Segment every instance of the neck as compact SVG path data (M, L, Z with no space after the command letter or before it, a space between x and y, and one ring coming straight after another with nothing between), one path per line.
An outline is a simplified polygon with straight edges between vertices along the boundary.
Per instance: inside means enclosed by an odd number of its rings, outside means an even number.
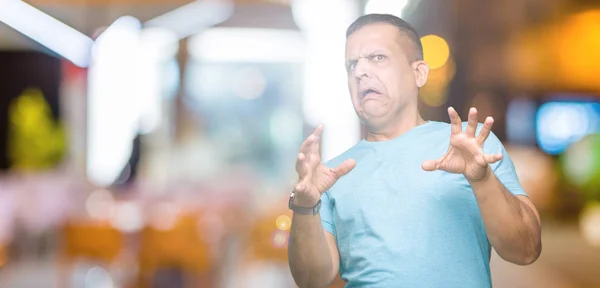
M417 111L411 115L403 115L401 116L390 124L384 127L376 128L367 126L367 134L365 138L367 141L374 142L384 141L396 138L400 136L410 130L418 126L426 123L426 122Z

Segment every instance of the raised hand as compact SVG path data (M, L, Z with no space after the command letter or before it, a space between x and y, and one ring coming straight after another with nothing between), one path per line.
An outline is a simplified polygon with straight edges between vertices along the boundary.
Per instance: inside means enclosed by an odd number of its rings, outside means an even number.
M474 107L469 110L467 130L462 132L462 122L457 112L451 107L447 110L451 120L451 126L450 147L446 154L442 157L436 160L428 160L422 163L422 168L427 171L441 170L452 173L458 174L462 174L470 181L475 181L483 179L490 173L489 164L492 164L502 159L502 154L485 154L483 151L483 146L490 133L494 121L492 117L487 117L479 134L475 135L478 124L477 121L477 111Z
M296 195L294 204L299 206L312 207L317 204L322 194L326 192L341 177L347 174L355 167L356 163L353 159L346 160L338 166L334 168L328 168L322 162L320 154L320 144L323 128L321 125L302 143L296 164L296 170L299 176L299 181L295 188Z

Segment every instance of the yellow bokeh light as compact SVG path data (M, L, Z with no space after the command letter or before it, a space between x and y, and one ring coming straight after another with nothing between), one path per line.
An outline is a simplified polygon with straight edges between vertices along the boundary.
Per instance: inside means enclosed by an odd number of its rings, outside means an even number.
M434 35L426 35L421 38L421 42L423 47L424 59L432 70L442 67L447 61L450 55L450 50L448 45L446 41L442 38L438 36Z
M577 87L581 89L590 89L597 90L600 86L598 85L597 76L600 71L600 39L598 36L600 32L600 10L591 10L571 16L556 26L553 36L552 43L548 47L554 46L554 56L557 62L557 69L551 69L558 80L566 83L573 87Z
M276 220L276 227L280 230L286 231L290 229L291 225L291 219L289 216L285 215L280 215Z
M424 104L431 107L437 107L442 105L447 102L448 91L448 87L455 74L456 68L452 57L450 57L443 66L433 70L430 70L426 84L420 89L420 96Z
M600 9L596 9L565 16L552 23L532 27L518 34L507 47L505 58L510 59L507 64L507 74L514 86L526 90L533 90L540 89L548 91L554 90L589 91L600 91L600 83L597 79L597 75L600 74L600 56L597 52L600 48L600 40L598 36L600 32Z

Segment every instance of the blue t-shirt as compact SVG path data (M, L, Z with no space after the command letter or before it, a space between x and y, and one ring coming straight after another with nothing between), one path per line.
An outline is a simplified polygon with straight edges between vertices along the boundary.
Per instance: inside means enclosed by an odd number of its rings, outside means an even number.
M421 168L422 161L437 159L445 154L449 146L450 127L448 123L430 121L414 128L394 139L380 142L361 141L344 153L328 162L326 166L335 167L348 158L355 158L357 165L351 172L339 180L322 198L321 218L324 229L335 236L340 256L340 272L348 287L451 287L472 288L492 287L489 264L491 248L474 194L465 176L441 171L427 172ZM484 153L502 153L504 159L491 165L496 176L515 195L526 195L519 182L512 162L498 138L492 132L484 145ZM467 126L463 122L463 132Z

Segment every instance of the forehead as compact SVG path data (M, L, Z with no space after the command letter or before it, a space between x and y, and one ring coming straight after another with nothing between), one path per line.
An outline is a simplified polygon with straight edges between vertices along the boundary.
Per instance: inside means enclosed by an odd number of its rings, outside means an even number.
M354 58L364 54L372 53L378 50L384 50L388 52L395 52L406 53L409 46L409 40L407 36L396 27L390 24L382 23L373 23L365 26L354 32L346 41L346 58Z

